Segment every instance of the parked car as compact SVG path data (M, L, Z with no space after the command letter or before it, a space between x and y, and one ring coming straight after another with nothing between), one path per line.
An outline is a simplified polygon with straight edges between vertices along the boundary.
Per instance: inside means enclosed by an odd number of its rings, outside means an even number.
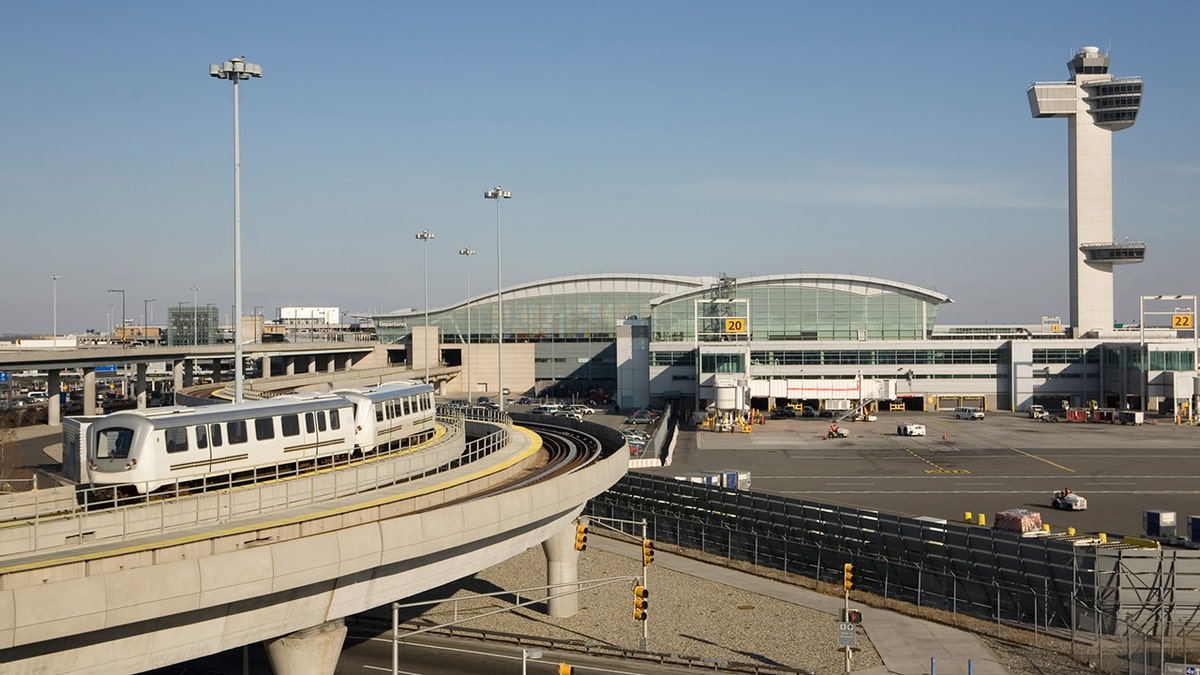
M555 412L552 416L557 417L563 417L573 419L577 421L583 421L583 414L575 410L569 409L563 409Z
M810 406L803 406L802 412L802 416L807 418L816 417L816 413L815 409Z
M770 415L771 419L781 419L796 418L796 409L789 407L778 407L770 410Z
M567 406L567 410L573 410L583 415L597 414L598 410L588 405L580 403L575 403Z
M621 429L621 434L630 442L638 441L643 443L649 440L650 435L634 428Z
M650 424L655 422L656 418L646 411L638 411L626 417L624 421L625 424Z

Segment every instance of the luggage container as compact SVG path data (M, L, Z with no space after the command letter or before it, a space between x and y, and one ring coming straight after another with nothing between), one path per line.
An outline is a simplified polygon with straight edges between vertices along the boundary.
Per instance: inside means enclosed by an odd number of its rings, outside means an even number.
M1148 510L1144 512L1144 528L1146 536L1159 537L1172 537L1176 536L1176 513L1172 511Z

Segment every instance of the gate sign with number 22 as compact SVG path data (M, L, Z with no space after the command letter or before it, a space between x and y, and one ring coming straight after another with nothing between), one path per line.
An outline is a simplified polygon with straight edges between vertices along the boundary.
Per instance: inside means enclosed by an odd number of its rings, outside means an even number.
M740 318L727 318L725 321L725 333L743 333L746 331L745 320Z
M1191 329L1193 326L1193 314L1172 314L1172 329Z

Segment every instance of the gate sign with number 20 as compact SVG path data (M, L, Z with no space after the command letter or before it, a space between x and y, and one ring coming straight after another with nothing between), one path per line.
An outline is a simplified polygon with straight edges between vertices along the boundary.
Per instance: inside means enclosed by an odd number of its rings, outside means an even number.
M725 333L746 333L745 320L740 318L727 318L725 321Z

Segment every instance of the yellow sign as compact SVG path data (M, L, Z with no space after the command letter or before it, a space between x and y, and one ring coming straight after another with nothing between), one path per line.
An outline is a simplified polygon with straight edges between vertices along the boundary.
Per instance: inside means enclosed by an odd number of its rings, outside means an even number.
M1187 330L1193 328L1193 314L1172 314L1172 329L1182 329Z
M738 318L727 318L725 321L725 333L746 333L746 323L744 319Z

